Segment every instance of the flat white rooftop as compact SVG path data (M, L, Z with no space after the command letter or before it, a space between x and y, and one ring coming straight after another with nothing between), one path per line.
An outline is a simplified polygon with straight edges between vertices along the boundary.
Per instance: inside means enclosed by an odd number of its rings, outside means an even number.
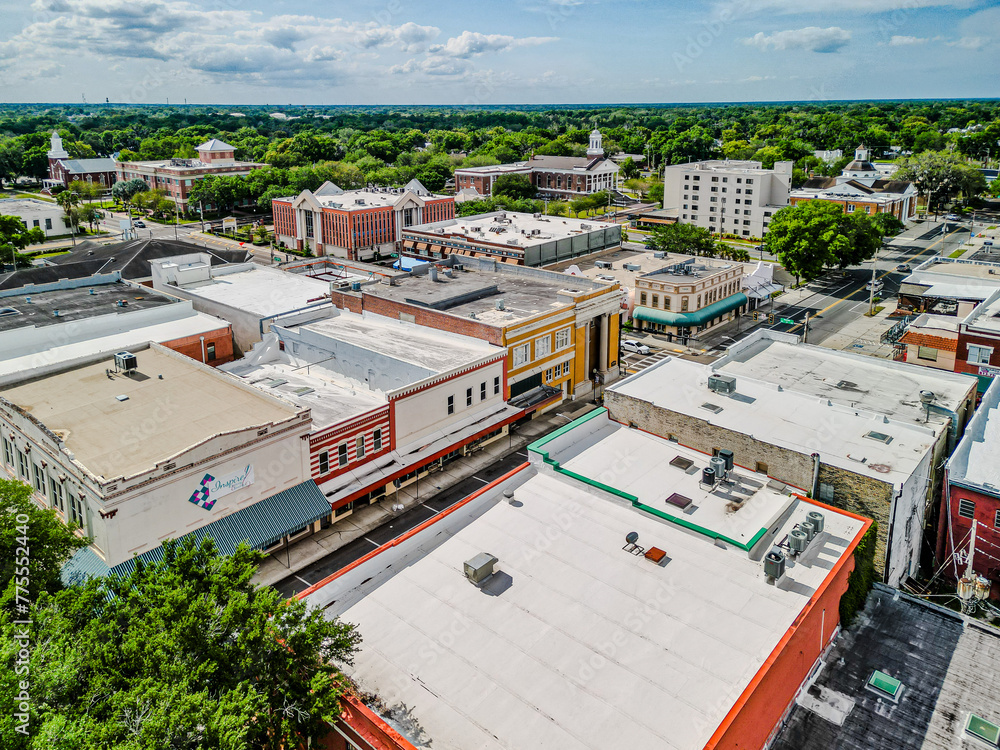
M409 227L404 232L445 237L461 237L469 241L502 244L514 239L519 247L524 247L614 227L614 224L561 217L504 211L459 218Z
M107 370L114 367L110 358L1 389L0 396L29 413L62 439L64 446L94 475L108 479L132 475L152 468L159 462L220 433L291 419L298 412L294 406L241 386L230 377L154 344L135 352L138 362L137 374L129 377L122 374L108 375Z
M180 288L199 297L265 317L274 315L322 301L323 296L329 294L331 284L298 274L288 273L275 269L250 263L229 267L212 269L212 276L210 280L185 284Z
M258 364L245 359L221 366L225 370L265 392L270 392L302 407L311 409L314 429L321 429L384 405L388 402L381 392L369 390L366 386L320 366L297 365L287 360L281 360Z
M962 322L971 329L995 333L1000 332L1000 287L997 292L986 298L983 303L975 308Z
M954 411L959 409L975 386L975 379L968 376L900 362L895 362L804 344L797 344L771 337L766 333L749 337L728 350L727 355L713 363L712 370L735 376L744 376L847 406L859 411L877 414L911 424L924 423L928 414L920 401L921 390L931 390L935 395L935 403ZM930 422L940 422L943 418L931 412Z
M369 313L357 314L337 309L321 311L325 317L295 326L283 326L295 330L312 332L421 368L429 373L440 373L475 362L484 357L503 354L504 349L475 338L423 326Z
M979 407L967 426L962 439L948 462L949 480L954 483L973 488L985 493L1000 497L1000 463L996 460L1000 452L1000 380L996 378L984 394Z
M722 721L864 529L862 520L824 508L825 528L798 560L789 559L785 576L775 584L767 583L760 558L739 547L669 521L588 483L592 479L633 492L664 509L663 494L684 488L699 507L691 517L715 523L726 500L692 490L688 471L668 464L677 455L689 457L698 472L708 457L610 422L603 414L573 428L553 454L570 470L585 471L586 482L556 472L540 461L399 545L391 547L312 594L306 601L357 625L365 637L349 675L365 690L377 694L387 708L384 716L417 747L495 750L643 748L701 750ZM778 514L761 543L767 549L817 507L804 499L764 489L736 513L754 517L734 525L750 528ZM499 570L479 588L463 578L463 563L483 551L498 557ZM659 565L623 550L626 534L635 531L640 545L663 549L667 556ZM514 491L510 504L500 496L505 488Z
M933 447L939 424L924 425L892 418L863 406L864 393L858 393L859 403L853 407L818 394L810 394L796 388L795 380L784 383L766 382L743 374L737 375L736 393L731 396L715 393L707 388L708 377L714 372L709 366L677 358L668 358L608 388L613 391L782 447L804 453L821 452L824 462L856 473L899 485L917 469L922 459ZM887 442L882 438L868 437L869 433L886 436ZM723 372L734 374L726 367Z

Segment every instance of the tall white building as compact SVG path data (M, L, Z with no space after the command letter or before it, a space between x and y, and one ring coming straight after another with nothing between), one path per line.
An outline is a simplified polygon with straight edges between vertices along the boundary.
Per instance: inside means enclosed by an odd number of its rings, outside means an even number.
M679 223L688 223L707 228L710 232L749 238L763 237L772 216L779 209L787 206L792 179L793 161L776 162L773 169L764 169L759 161L709 160L665 167L664 173L664 211L673 213Z

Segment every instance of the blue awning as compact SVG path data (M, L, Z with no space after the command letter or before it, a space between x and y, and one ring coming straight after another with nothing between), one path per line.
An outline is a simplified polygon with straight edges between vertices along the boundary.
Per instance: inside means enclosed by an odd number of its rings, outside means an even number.
M314 482L309 480L228 515L177 539L182 540L192 538L198 541L207 536L212 537L219 552L224 555L231 555L242 542L254 549L269 546L282 537L330 514L330 503ZM78 551L65 565L62 572L63 581L67 581L67 574L77 579L94 575L120 574L132 572L137 558L147 562L155 562L163 558L163 547L158 547L109 568L91 548Z
M636 307L633 313L633 319L674 327L696 327L701 326L718 317L747 304L749 298L743 293L737 293L692 312L674 312L646 307Z

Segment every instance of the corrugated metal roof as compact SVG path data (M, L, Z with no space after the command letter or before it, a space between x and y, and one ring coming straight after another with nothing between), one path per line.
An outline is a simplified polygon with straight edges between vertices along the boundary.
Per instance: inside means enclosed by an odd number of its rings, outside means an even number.
M83 583L88 577L102 577L108 574L109 568L105 562L88 546L77 551L64 565L60 573L63 584L68 586Z
M271 496L178 538L179 541L190 537L198 541L210 535L221 555L231 555L242 541L252 548L265 547L289 533L322 518L331 512L330 503L314 482L310 480ZM91 575L126 574L134 569L136 560L140 559L147 563L158 561L163 558L163 547L158 547L110 568L89 548L80 551L63 567L62 575L65 583L68 574L78 577L74 582Z

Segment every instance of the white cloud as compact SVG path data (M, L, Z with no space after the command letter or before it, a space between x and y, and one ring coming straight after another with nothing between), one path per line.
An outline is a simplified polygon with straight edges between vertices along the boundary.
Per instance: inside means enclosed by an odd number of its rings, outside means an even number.
M921 45L927 43L931 39L922 37L909 36L893 35L889 42L889 46L902 46Z
M479 56L489 52L504 52L518 47L535 46L555 41L554 37L531 37L517 38L508 35L494 34L484 34L477 32L465 31L458 36L449 39L442 45L434 45L428 50L432 54L465 59Z
M762 50L774 49L782 51L786 50L801 49L821 53L830 53L838 51L846 45L851 39L851 33L843 28L837 27L823 28L812 26L800 29L780 31L770 35L759 32L752 37L744 40L746 44L755 46Z
M960 8L968 8L974 4L974 0L813 0L806 2L799 0L723 0L714 5L714 16L721 19L740 17L761 13L794 15L799 14L861 13L870 14L905 13L923 8L947 7Z
M948 42L947 45L969 50L978 50L987 44L989 40L983 37L975 36L966 36L954 41Z

